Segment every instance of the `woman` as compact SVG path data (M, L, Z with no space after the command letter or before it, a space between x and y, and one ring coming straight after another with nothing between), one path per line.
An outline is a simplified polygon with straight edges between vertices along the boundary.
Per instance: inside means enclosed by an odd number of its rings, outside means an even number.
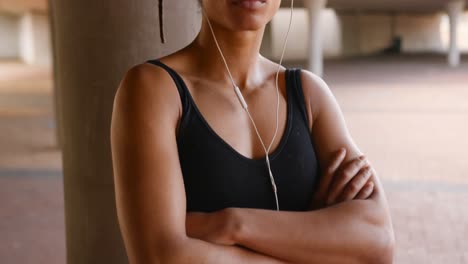
M189 46L169 56L136 66L129 70L121 83L115 99L111 133L117 202L120 224L130 262L134 264L169 263L391 263L393 256L393 231L383 189L374 170L351 139L340 110L330 90L321 79L307 71L281 69L278 80L280 106L277 120L275 105L277 101L275 79L278 65L261 56L259 50L265 27L280 7L280 0L203 0L204 17L199 35ZM247 115L232 89L232 83L237 85L249 107L252 119ZM265 161L266 156L270 158L274 182L277 187L277 206ZM267 156L261 142L271 142L272 146ZM278 119L279 130L275 138L275 125ZM219 42L221 53L217 49L215 39Z

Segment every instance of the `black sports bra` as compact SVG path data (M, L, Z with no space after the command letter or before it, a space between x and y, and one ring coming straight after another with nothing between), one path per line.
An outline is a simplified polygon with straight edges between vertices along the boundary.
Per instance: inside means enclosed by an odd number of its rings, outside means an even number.
M187 211L210 212L230 207L267 209L276 210L275 198L264 159L251 159L244 156L231 147L211 128L198 109L183 79L172 69L158 60L152 60L147 62L163 68L171 75L179 92L183 108L182 118L177 136L178 151L183 175L187 202ZM287 100L287 120L285 132L278 146L270 156L272 170L277 184L280 210L291 211L303 211L308 209L319 179L319 166L308 127L308 117L306 112L300 76L302 72L298 69L287 69L286 74Z

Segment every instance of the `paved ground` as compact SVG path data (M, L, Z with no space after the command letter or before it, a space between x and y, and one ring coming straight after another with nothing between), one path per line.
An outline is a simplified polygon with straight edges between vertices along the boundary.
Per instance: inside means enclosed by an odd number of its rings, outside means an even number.
M397 259L396 263L408 264L423 263L427 264L432 263L468 264L468 81L468 57L460 69L451 69L446 66L444 57L416 57L403 58L379 57L331 63L328 68L326 79L337 97L344 111L351 132L358 144L374 163L384 182L392 211L398 244Z
M327 62L325 77L343 108L350 130L358 144L376 166L385 184L392 212L398 243L396 264L432 263L468 264L468 154L468 58L464 58L464 64L458 69L448 69L442 56L421 56L387 57L380 56L358 59ZM63 201L60 154L54 143L50 73L47 69L33 68L11 63L0 63L0 263L11 264L21 263L54 264L64 263L65 255L63 213Z

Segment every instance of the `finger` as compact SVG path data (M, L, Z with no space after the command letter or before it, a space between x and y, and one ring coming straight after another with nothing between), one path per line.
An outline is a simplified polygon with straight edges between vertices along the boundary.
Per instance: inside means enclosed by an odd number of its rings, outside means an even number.
M375 185L374 184L372 181L369 181L364 187L358 194L355 199L364 200L369 199L371 196L373 194Z
M327 204L335 203L340 194L342 193L345 187L356 175L364 166L367 166L367 162L365 156L361 156L353 160L352 160L346 164L340 169L338 171L333 178L333 182L330 187L327 200Z
M315 197L319 199L320 198L324 198L326 194L333 179L333 176L344 160L346 156L346 148L342 148L336 152L332 158L330 163L326 170L325 170L321 180L320 181Z
M371 167L367 166L367 167L362 168L358 173L345 187L343 192L341 193L339 201L348 201L354 199L366 185L372 174L372 172Z

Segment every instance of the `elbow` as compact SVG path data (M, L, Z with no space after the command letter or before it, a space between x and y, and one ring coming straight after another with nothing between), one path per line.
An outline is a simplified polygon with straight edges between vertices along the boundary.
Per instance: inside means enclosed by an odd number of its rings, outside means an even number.
M369 248L369 257L366 263L373 264L393 264L394 256L396 249L396 243L391 216L387 206L378 205L377 207L371 208L371 214L367 217L368 223L374 231L374 235L370 241Z
M155 248L154 253L152 256L151 261L134 262L140 264L149 264L147 263L156 264L173 264L186 263L184 260L184 250L187 246L188 237L178 237L175 239L170 239L160 242Z
M367 226L368 234L366 243L362 245L365 247L364 256L364 260L360 263L373 264L392 264L393 262L396 244L391 218L388 211L377 207L371 207L371 209L365 220Z
M395 249L395 239L393 229L390 227L379 227L376 233L374 238L370 244L367 251L366 257L366 261L363 263L370 264L393 264L394 255Z

